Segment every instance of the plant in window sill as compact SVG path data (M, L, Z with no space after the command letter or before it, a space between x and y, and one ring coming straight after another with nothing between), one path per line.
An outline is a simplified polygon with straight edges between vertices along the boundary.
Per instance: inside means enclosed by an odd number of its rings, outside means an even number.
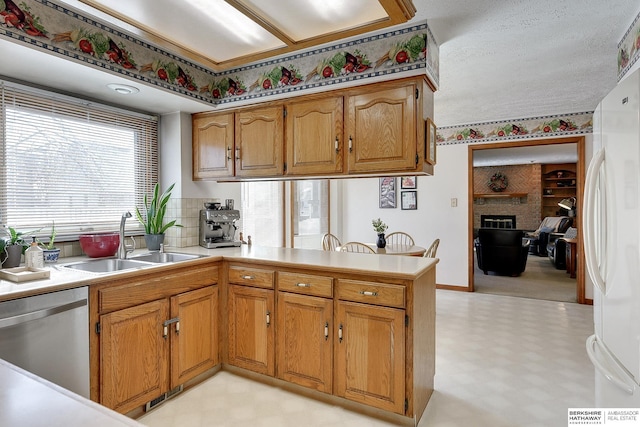
M57 233L55 227L55 222L52 222L51 232L49 236L49 240L46 244L40 241L39 244L43 247L44 257L45 263L55 263L58 261L60 253L60 249L55 246L55 240Z
M12 227L7 226L4 231L6 235L0 238L0 261L2 265L2 268L11 268L20 266L21 257L25 250L30 246L25 240L23 236L37 232L38 230L27 232L21 232Z
M153 195L150 201L148 201L148 195L145 194L143 200L145 213L144 217L137 206L135 212L137 220L145 227L145 241L149 250L159 250L160 246L164 241L164 234L167 229L173 226L182 227L180 224L176 224L176 219L164 224L164 219L166 212L168 202L171 196L171 192L174 187L175 183L170 186L166 191L160 193L159 183L155 183Z

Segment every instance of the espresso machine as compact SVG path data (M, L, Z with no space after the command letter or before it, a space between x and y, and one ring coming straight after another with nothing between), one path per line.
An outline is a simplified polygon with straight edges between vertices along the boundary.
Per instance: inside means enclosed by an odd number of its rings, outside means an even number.
M241 245L241 241L236 238L237 227L234 223L240 219L240 214L238 210L232 209L226 209L233 206L228 203L225 207L221 207L219 203L205 203L205 209L200 210L199 225L199 245L206 248L232 247Z

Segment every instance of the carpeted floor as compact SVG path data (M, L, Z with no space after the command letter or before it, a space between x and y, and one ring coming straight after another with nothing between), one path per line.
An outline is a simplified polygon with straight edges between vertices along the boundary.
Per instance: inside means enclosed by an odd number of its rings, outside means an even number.
M525 271L518 277L486 275L475 265L474 272L474 287L476 292L556 301L567 302L577 302L576 293L576 279L571 279L565 270L557 270L547 257L540 257L529 254Z

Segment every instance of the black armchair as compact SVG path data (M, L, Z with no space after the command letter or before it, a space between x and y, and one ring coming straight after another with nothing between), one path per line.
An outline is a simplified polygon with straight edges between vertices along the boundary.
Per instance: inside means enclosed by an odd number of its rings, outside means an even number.
M524 232L520 230L506 229L496 229L482 228L478 230L478 237L475 241L475 245L478 267L486 274L491 271L501 275L519 276L525 270L529 247L530 242L524 238Z

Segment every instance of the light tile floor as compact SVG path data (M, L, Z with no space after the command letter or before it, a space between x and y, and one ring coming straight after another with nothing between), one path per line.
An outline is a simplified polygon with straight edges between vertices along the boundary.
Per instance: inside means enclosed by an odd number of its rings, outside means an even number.
M567 425L567 407L594 407L594 371L585 351L585 340L593 331L593 311L591 306L494 295L437 290L436 361L435 390L419 426L456 427L550 427ZM239 377L226 372L221 372L202 384L177 396L140 418L140 422L150 427L234 427L245 426L260 427L390 426L390 424Z

